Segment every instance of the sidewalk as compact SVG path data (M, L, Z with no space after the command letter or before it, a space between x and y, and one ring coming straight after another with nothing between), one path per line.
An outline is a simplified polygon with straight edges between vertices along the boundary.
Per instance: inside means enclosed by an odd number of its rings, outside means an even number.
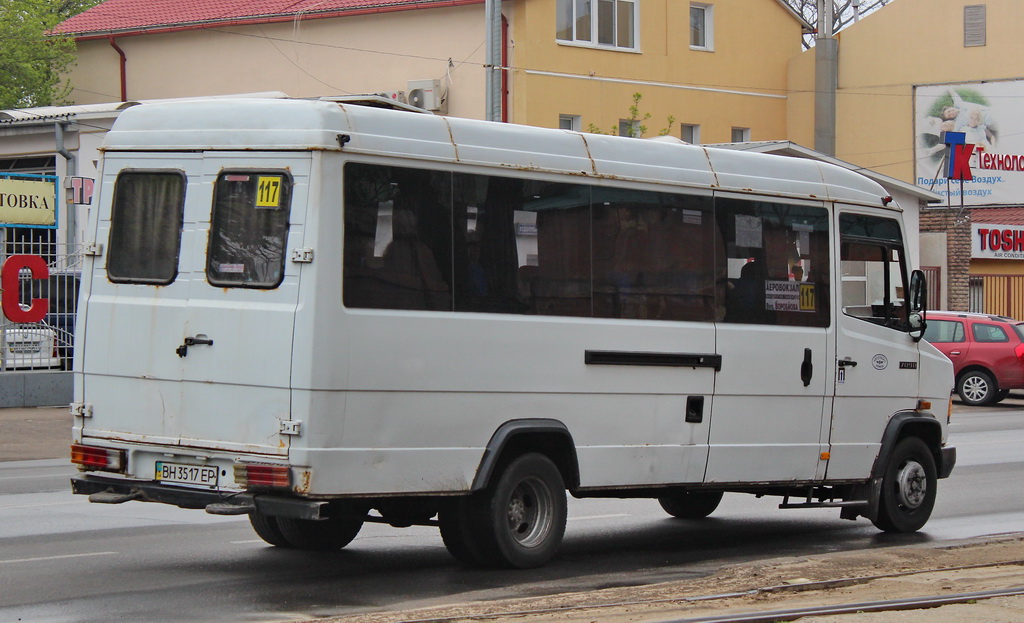
M69 456L70 451L72 418L68 406L52 407L0 408L0 461L10 461L65 458Z

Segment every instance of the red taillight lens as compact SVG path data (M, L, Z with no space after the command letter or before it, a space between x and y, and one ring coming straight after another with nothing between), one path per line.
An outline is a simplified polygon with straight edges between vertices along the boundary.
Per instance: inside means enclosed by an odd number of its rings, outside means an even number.
M234 469L234 476L237 484L246 488L263 487L286 488L290 487L290 479L291 471L288 466L259 464L235 464Z
M123 450L87 446L79 444L71 444L71 459L72 463L88 468L110 471L122 471L125 464L125 455Z
M1024 343L1016 345L1015 349L1015 354L1018 359L1021 363L1024 363Z

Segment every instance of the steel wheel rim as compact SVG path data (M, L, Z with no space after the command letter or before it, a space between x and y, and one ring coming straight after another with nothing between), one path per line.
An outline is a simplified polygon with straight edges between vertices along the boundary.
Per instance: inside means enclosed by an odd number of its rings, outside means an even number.
M912 510L922 506L927 496L927 475L922 465L916 461L909 460L900 469L896 478L898 499L901 506Z
M520 546L531 548L540 545L551 531L554 521L554 505L551 492L544 482L537 478L527 478L520 482L512 492L508 503L507 514L509 533Z
M988 385L986 381L980 377L976 376L971 376L966 379L963 385L964 392L970 401L979 401L988 393Z

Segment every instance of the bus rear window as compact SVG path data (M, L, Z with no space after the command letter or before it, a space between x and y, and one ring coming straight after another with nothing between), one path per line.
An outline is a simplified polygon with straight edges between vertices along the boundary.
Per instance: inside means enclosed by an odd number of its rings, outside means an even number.
M223 172L215 184L214 204L207 257L207 278L210 284L224 287L275 288L283 281L291 189L291 178L283 172Z
M125 171L120 174L116 182L112 210L107 269L109 279L116 283L138 283L164 285L173 282L177 275L185 193L185 177L179 171Z

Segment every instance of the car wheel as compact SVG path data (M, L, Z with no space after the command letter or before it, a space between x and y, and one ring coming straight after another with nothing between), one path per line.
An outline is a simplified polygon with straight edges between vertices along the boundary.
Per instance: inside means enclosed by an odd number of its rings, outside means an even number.
M1004 400L1009 396L1010 390L1006 389L1000 389L996 394L994 398L993 402L998 403Z
M686 492L658 498L660 505L666 512L674 517L684 519L701 519L707 517L716 510L723 497L723 492L710 492L696 491L694 492Z
M872 523L881 530L894 533L904 533L918 531L929 520L936 498L937 474L933 455L925 443L917 437L907 437L898 442L887 460L879 494L877 518Z
M957 383L957 393L964 403L971 406L981 406L993 402L997 394L998 389L991 375L985 371L974 370L962 374Z

